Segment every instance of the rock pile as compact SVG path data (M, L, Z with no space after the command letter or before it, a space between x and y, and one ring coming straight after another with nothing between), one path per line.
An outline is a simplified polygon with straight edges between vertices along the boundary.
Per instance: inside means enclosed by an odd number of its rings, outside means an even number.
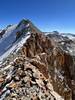
M38 70L39 69L30 63L33 62L28 59L21 57L20 57L16 59L13 63L8 66L7 65L7 69L3 70L2 74L0 76L1 76L0 79L0 96L1 100L4 100L2 99L7 100L64 100L55 92L54 91L52 85L51 85L48 77L48 79ZM41 67L40 65L39 67Z

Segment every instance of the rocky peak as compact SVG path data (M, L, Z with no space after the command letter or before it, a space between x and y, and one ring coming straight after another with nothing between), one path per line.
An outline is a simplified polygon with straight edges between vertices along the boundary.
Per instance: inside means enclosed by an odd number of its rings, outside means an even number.
M24 25L25 26L29 24L29 20L23 19L22 19L17 26L17 28L23 26Z
M68 52L65 52L61 44L56 37L53 37L56 35L51 35L51 37L48 35L46 35L42 32L35 26L34 26L32 22L28 20L22 20L18 25L16 28L18 31L16 32L17 36L17 39L19 39L21 40L22 46L17 42L14 50L13 51L15 52L11 52L8 57L4 60L0 68L0 95L1 99L10 100L14 98L16 100L75 100L75 60L73 56ZM58 34L58 36L61 41L64 40L64 37L63 37ZM28 38L24 41L28 32L30 33ZM19 36L19 38L17 32L21 32L19 34L22 36ZM21 39L24 38L23 41ZM18 46L20 47L18 50ZM57 41L54 40L57 39ZM70 44L70 42L67 43ZM12 51L11 49L10 51Z

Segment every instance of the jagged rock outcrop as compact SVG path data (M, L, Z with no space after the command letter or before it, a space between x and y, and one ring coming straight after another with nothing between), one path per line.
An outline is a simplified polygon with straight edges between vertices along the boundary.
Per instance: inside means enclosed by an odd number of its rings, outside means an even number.
M73 60L71 56L63 51L62 51L60 47L56 47L55 43L52 42L55 42L51 40L47 37L40 33L32 33L31 36L24 45L22 49L21 50L23 51L21 51L23 55L24 55L31 58L35 56L36 55L38 55L39 58L41 56L40 60L42 64L42 62L44 63L41 67L39 61L38 62L34 59L36 58L32 59L31 63L35 66L37 66L40 71L40 66L41 68L41 70L43 74L45 73L45 75L43 76L47 75L47 73L50 75L50 76L52 80L51 80L55 90L56 91L61 95L63 96L65 100L71 100L72 96L72 92L70 87L71 83L71 70L70 72L72 65L73 67ZM47 68L48 70L48 72L47 72L46 71ZM45 72L44 71L43 73L43 69L46 69L44 70ZM46 53L43 55L41 54ZM48 77L46 76L46 78Z
M5 30L2 30L0 33L0 35L1 39L4 34L5 32Z

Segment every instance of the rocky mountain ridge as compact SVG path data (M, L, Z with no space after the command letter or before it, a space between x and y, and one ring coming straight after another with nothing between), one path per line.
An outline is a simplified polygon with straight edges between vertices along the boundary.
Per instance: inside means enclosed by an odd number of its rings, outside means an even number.
M13 31L15 32L16 40L13 45L12 44L8 50L3 54L2 55L0 61L1 59L0 70L0 94L1 100L44 100L74 100L75 98L75 58L73 54L75 51L74 45L75 45L74 41L61 35L57 34L45 34L45 33L40 31L37 27L33 25L33 23L28 20L23 20L14 28L19 31Z

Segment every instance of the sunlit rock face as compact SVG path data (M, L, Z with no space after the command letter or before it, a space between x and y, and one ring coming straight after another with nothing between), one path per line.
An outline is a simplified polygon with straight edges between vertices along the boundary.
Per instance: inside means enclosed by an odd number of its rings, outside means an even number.
M56 91L66 99L64 100L70 100L72 97L72 91L70 85L71 87L71 79L72 75L70 74L74 74L71 69L72 69L73 65L73 61L72 57L69 53L65 53L60 47L57 47L53 40L49 39L49 37L47 37L40 33L32 33L31 36L24 45L22 49L22 53L23 55L25 54L26 56L31 58L34 57L34 60L33 58L31 63L39 68L39 70L41 69L43 74L46 76L47 79L47 73L48 73L51 78L51 82L53 86L55 91ZM35 59L37 56L40 59L41 63L45 63L41 66L40 64L38 60L38 63ZM43 70L44 68L45 70L45 72L43 72ZM47 68L49 70L47 71L46 70Z
M46 34L42 32L36 27L28 20L27 21L23 20L18 24L19 25L15 28L19 30L15 32L16 38L16 44L18 44L11 54L7 55L9 56L5 58L0 68L0 87L1 85L0 91L0 95L2 100L25 100L75 100L75 59L73 54L74 50L74 46L72 49L71 47L75 45L73 41L60 35L58 32L54 31L54 32L55 33L46 35ZM26 40L26 38L29 34L29 36ZM21 42L20 40L23 38L23 39ZM19 47L19 43L20 41L20 45ZM24 41L25 39L25 43Z

